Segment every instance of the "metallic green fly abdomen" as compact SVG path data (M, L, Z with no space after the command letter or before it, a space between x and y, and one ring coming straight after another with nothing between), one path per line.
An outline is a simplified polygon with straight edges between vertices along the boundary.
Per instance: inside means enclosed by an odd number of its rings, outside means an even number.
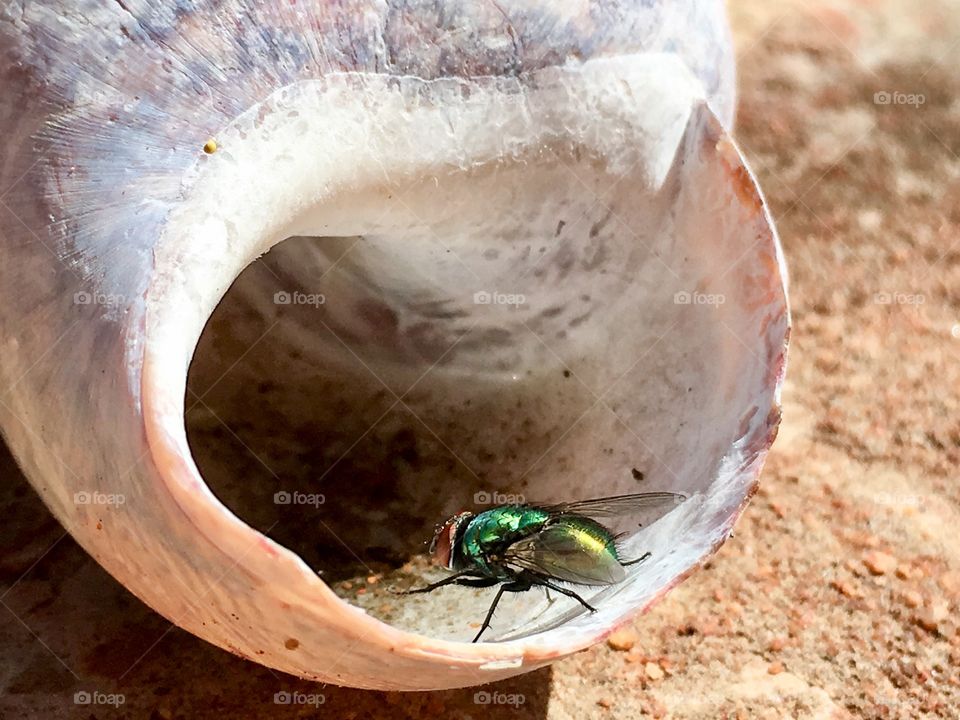
M536 566L548 572L553 578L573 583L593 586L614 584L623 580L626 574L619 558L614 535L601 524L586 517L571 515L559 519L540 533L535 543L519 543L512 550L518 554L526 552Z
M499 584L500 588L474 641L475 643L489 625L495 609L504 592L522 592L537 586L548 588L574 599L591 612L595 609L575 592L558 585L554 581L587 586L603 586L618 583L626 577L625 567L646 559L650 553L629 561L621 559L617 544L618 536L597 519L626 515L644 508L665 508L686 498L678 493L660 492L628 495L552 505L518 504L499 506L480 513L460 512L438 527L429 550L436 563L456 572L447 578L409 593L428 592L450 583L474 587L487 587Z

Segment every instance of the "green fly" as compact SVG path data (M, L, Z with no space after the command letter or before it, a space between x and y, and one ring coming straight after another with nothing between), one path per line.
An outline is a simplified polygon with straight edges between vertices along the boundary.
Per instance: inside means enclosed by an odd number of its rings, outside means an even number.
M437 526L430 548L434 562L455 573L422 588L405 591L399 594L426 593L450 584L472 587L491 587L499 584L499 589L473 642L477 642L488 626L504 592L524 592L538 585L574 599L592 613L596 610L576 592L556 583L590 586L614 585L626 577L625 567L642 562L651 556L649 552L631 560L622 560L617 542L624 537L611 531L601 520L674 505L685 499L685 495L669 492L654 492L616 496L551 505L529 504L501 505L479 513L461 512Z

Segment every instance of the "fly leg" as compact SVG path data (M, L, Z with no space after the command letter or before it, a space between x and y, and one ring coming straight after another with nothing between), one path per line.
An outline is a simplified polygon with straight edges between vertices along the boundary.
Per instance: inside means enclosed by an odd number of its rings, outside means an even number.
M458 579L455 584L466 587L483 588L490 587L500 582L500 580L495 578L470 578L468 579Z
M513 581L502 584L499 589L487 613L479 631L472 641L473 643L477 642L483 633L489 626L496 608L504 592L521 592L527 590L531 587L530 583L519 580L513 580Z
M538 578L533 581L534 583L545 587L577 600L582 606L591 612L596 612L596 609L589 604L579 595L573 591L554 584L544 578Z
M641 563L651 557L652 553L648 551L638 558L628 561L622 561L620 564L623 566L627 566L635 564Z
M461 571L421 588L402 591L391 590L392 594L404 595L430 592L440 587L450 584L467 584L465 578L470 577L472 570Z
M548 607L551 607L554 601L554 600L550 593L550 589L546 587L544 587L545 594L548 605Z

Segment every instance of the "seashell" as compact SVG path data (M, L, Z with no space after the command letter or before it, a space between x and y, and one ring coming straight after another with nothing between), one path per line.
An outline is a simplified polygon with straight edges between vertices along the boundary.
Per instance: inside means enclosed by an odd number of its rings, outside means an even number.
M435 689L483 683L525 672L596 643L662 597L723 543L752 493L777 428L789 322L783 261L772 221L753 177L728 133L733 119L733 60L721 1L651 2L350 3L271 2L167 3L58 0L7 4L0 13L1 150L0 157L0 323L3 435L38 493L73 537L131 592L176 624L243 657L306 678L366 688ZM599 611L588 615L531 591L501 603L490 642L469 644L489 595L460 588L402 598L385 594L386 578L348 601L333 581L345 553L372 564L371 548L389 548L387 566L417 555L433 524L458 508L512 493L550 502L648 490L682 490L691 499L632 533L627 547L653 554L621 583L589 595ZM374 471L344 456L386 428L403 446L361 446ZM240 435L260 449L258 462L227 451ZM185 399L197 417L188 442ZM316 507L295 504L296 493L313 494ZM387 623L376 616L385 601L394 607Z

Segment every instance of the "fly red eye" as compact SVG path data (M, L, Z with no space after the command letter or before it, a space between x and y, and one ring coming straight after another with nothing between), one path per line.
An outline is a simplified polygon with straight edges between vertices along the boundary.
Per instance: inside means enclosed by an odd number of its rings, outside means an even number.
M461 512L438 527L436 531L429 550L435 564L442 566L448 569L453 569L453 551L459 527L463 521L473 514L468 512Z
M450 564L452 546L451 531L455 529L455 525L453 521L447 521L437 532L434 537L430 550L434 563L448 568Z

